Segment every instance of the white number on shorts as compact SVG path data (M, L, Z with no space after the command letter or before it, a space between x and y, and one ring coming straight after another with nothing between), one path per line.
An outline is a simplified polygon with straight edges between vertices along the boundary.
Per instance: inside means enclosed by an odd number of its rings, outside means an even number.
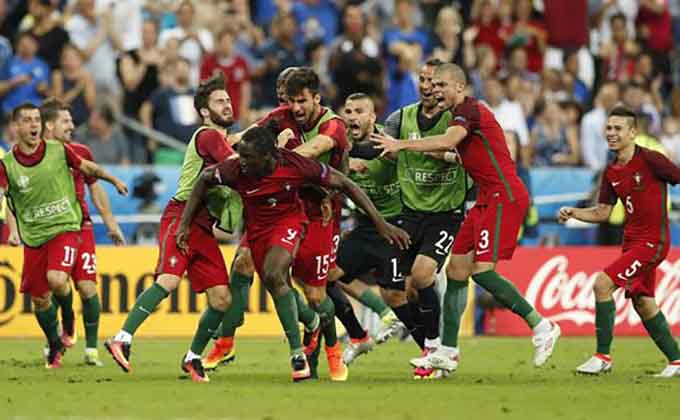
M333 243L333 245L330 258L331 263L335 262L337 258L337 252L339 248L340 236L338 235L334 235L332 239Z
M288 229L287 234L288 235L281 240L289 244L293 244L293 242L295 239L298 233L298 231L294 229Z
M617 276L620 279L626 281L634 276L637 272L642 266L641 262L639 260L635 260L629 267L625 269L623 273L618 273Z
M328 275L330 263L330 256L328 254L321 256L317 256L315 257L317 264L317 277L320 278L326 277Z
M96 255L94 254L83 253L81 256L82 260L83 258L83 262L82 266L84 270L87 274L95 274L96 272Z
M395 282L400 282L404 280L404 276L403 275L400 271L398 265L398 261L397 257L393 257L389 259L391 264L392 270L392 281Z
M436 253L440 255L448 255L452 246L454 239L453 235L451 235L446 231L442 230L440 233L440 238L435 244L436 249Z
M629 214L633 214L634 212L634 207L632 201L632 199L630 195L627 195L625 201L625 206L626 210Z
M478 245L479 250L484 250L488 248L489 244L489 232L486 228L480 232L480 239Z
M64 260L60 263L64 267L69 267L73 266L75 259L76 253L76 249L72 247L66 246L64 246Z

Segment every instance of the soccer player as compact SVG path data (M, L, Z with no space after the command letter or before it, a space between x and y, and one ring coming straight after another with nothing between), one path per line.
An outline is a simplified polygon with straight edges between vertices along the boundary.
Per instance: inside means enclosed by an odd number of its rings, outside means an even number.
M404 247L408 245L408 234L384 221L366 195L344 175L325 164L308 159L290 151L276 148L276 135L269 128L253 127L246 131L239 146L239 157L205 169L194 189L184 210L177 236L178 246L185 249L189 227L206 190L212 185L228 185L240 194L244 203L244 214L251 252L256 269L273 298L278 315L289 343L293 380L297 381L310 378L311 373L298 330L296 300L288 284L289 271L292 264L294 252L298 247L308 221L299 193L301 186L305 183L340 189L368 214L383 237Z
M665 369L655 376L660 377L680 376L680 350L670 331L667 321L655 302L655 270L668 253L671 242L667 209L667 184L680 184L680 169L662 154L636 145L634 140L637 134L637 118L635 113L624 107L615 107L608 115L605 132L609 150L615 154L615 159L606 166L601 182L598 205L588 208L562 207L559 212L559 221L563 223L572 218L586 222L601 223L607 220L618 197L624 204L627 215L621 255L597 275L593 288L595 299L596 352L590 359L575 369L578 373L595 375L610 372L612 368L611 348L615 317L615 304L612 293L619 288L624 288L627 297L632 299L634 307L650 336L669 362Z
M441 344L423 356L410 361L415 368L431 368L452 371L457 368L459 359L458 332L466 294L469 275L479 285L488 291L502 304L523 318L533 331L534 366L542 366L551 355L560 333L559 326L542 317L519 293L513 284L495 271L497 260L511 258L517 245L517 236L529 205L529 194L517 174L501 128L489 108L474 98L465 96L466 76L462 69L455 64L445 63L436 68L433 79L434 95L452 109L453 116L445 133L416 140L397 140L386 135L371 135L385 153L403 150L424 152L439 151L450 152L456 150L464 167L479 188L476 204L467 215L455 239L446 272L448 280L443 309L443 333Z
M222 320L231 300L225 263L217 241L212 232L213 223L221 218L224 208L230 205L229 201L233 199L231 190L218 185L210 189L201 205L200 211L188 229L188 249L178 249L175 240L181 214L192 191L195 187L203 167L223 161L234 153L226 138L226 131L234 122L230 99L224 88L224 78L221 74L201 82L194 98L194 108L202 118L203 126L198 128L188 145L179 178L177 191L166 207L162 216L159 237L159 253L155 283L139 296L121 329L113 339L106 342L106 347L120 367L126 372L131 372L130 351L133 335L145 320L168 294L177 288L182 277L186 273L194 292L206 292L208 305L201 317L190 348L183 358L182 369L189 374L193 382L209 382L201 361L201 354Z
M120 194L127 194L127 186L92 162L82 158L68 146L56 141L42 139L40 110L34 105L26 103L14 108L12 118L17 130L19 141L3 159L0 168L0 193L8 195L10 207L15 215L22 241L25 245L21 292L30 294L37 319L48 341L46 368L60 368L64 345L58 331L57 306L62 307L62 314L70 314L70 321L73 325L72 293L68 277L77 275L76 259L81 243L82 211L78 201L70 168L78 170L86 176L105 180L113 184ZM69 324L63 329L68 332Z
M96 182L97 178L84 176L80 171L72 170L76 193L83 217L83 222L81 232L81 243L76 256L76 266L72 276L82 302L82 314L86 340L85 355L85 364L95 366L102 366L97 349L97 339L101 306L97 293L96 282L96 261L94 231L87 203L85 199L85 184L87 184L94 204L108 229L108 235L116 245L125 245L125 239L111 211L107 192ZM74 127L70 109L66 104L55 98L49 98L43 102L40 108L44 139L56 140L64 144L69 144L78 155L87 160L94 161L90 149L86 145L72 142L72 135ZM71 329L64 328L62 340L67 348L72 347L76 339L73 318L68 323Z

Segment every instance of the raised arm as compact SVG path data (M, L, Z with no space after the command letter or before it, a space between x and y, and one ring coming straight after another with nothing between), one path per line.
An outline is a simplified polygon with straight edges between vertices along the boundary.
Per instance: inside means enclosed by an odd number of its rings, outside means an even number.
M335 147L335 141L332 137L325 135L319 135L308 141L293 149L293 151L305 157L314 159L319 157L319 156Z
M79 167L78 168L82 173L88 176L94 177L108 182L114 186L120 195L126 196L128 192L127 185L122 181L109 173L101 167L95 163L86 159L82 159Z
M416 140L397 140L390 136L383 134L371 134L371 140L377 143L379 148L383 149L383 155L392 152L397 152L401 150L407 150L421 152L451 151L467 136L468 132L464 127L456 125L448 128L444 134L431 136Z
M94 205L97 209L105 224L108 230L108 235L116 246L121 246L126 244L125 239L116 220L112 213L109 199L105 190L97 182L89 185L90 194Z
M680 168L661 153L642 148L642 156L650 167L653 173L661 180L670 184L675 185L680 183Z
M594 223L602 223L608 220L614 205L603 203L598 203L596 206L585 208L563 207L559 210L558 219L560 223L564 223L571 218L585 222Z

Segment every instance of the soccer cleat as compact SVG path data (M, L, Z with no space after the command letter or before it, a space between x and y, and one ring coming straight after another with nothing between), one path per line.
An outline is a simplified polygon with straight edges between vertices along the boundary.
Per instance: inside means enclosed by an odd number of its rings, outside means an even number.
M342 360L345 365L349 365L358 357L371 351L375 345L375 341L367 334L364 338L360 339L351 339L347 345L342 355Z
M341 343L337 342L333 347L325 347L329 368L329 376L332 381L346 381L348 377L348 369L346 365L343 361L342 354Z
M62 360L63 354L65 350L62 343L59 342L49 346L49 349L47 353L45 367L48 369L53 369L60 368Z
M193 382L202 383L211 381L205 372L204 367L200 358L195 358L185 362L186 354L182 360L181 368L184 372L189 374Z
M440 369L436 369L432 368L428 369L418 368L414 368L413 373L413 380L433 380L446 378L448 376L448 372Z
M381 324L375 336L375 340L377 344L382 344L388 341L391 337L395 336L401 332L404 325L400 322L396 316L393 311L389 311L386 315L381 318Z
M431 367L430 362L428 357L430 353L434 352L437 349L431 348L427 348L427 347L422 350L421 356L417 358L410 359L410 364L415 368L430 369Z
M680 377L680 360L675 360L677 361L670 362L660 373L653 375L654 377L659 378L663 378Z
M123 371L127 372L131 372L130 353L131 344L125 343L121 341L117 341L109 339L105 341L105 346L108 351L111 355L116 363L120 366Z
M303 354L295 354L290 358L292 370L292 378L294 382L302 381L310 378L311 376L310 368L305 355Z
M70 331L66 328L62 320L61 336L61 340L65 348L72 348L77 342L77 335L75 321Z
M214 346L205 358L203 358L202 363L205 370L214 370L220 365L225 365L235 360L236 356L235 354L234 341L234 337L221 337L215 341Z
M319 345L319 340L321 329L321 324L320 320L317 315L318 322L316 326L313 330L309 331L305 328L303 337L304 353L309 357L316 350Z
M84 361L86 365L91 366L102 367L103 365L99 357L98 350L93 348L92 349L88 348L85 349Z
M442 347L437 347L439 348L429 351L425 357L427 360L422 367L426 369L431 369L440 370L448 372L452 372L457 369L459 362L459 351L447 349Z
M557 341L560 336L561 332L559 325L555 323L551 323L552 327L550 331L536 334L532 337L532 341L534 348L534 355L533 362L535 367L539 367L544 365L553 353Z
M581 374L590 375L598 375L604 373L610 373L612 369L612 360L610 356L598 353L596 353L589 359L587 361L576 368L577 373Z

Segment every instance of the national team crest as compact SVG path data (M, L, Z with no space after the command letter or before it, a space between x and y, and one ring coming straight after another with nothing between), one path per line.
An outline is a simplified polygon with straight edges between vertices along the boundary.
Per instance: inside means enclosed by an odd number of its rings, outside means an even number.
M642 190L644 189L643 180L643 176L639 173L641 172L635 172L633 176L634 185L633 186L633 190Z
M26 189L28 187L29 183L30 180L28 176L24 175L22 175L18 178L17 182L18 186L22 189Z
M415 131L409 133L409 140L417 140L421 138L420 133Z
M174 256L172 256L169 261L170 265L171 268L175 268L178 262L178 259Z

